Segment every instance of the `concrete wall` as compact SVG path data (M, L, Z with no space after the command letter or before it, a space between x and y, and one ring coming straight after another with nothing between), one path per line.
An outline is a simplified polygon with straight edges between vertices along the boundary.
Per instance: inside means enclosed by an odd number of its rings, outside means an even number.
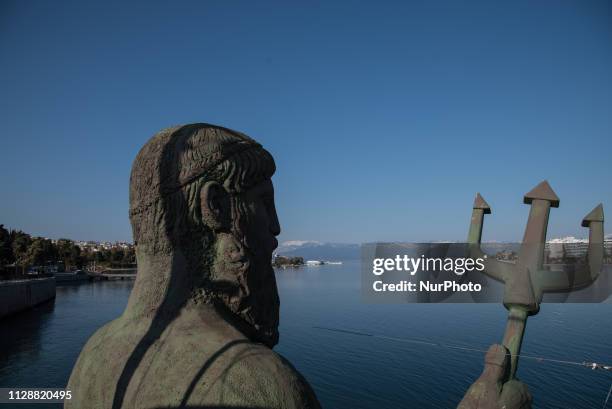
M21 280L0 281L0 319L9 315L32 307L55 297L56 291L55 278L51 277L49 278L44 278Z

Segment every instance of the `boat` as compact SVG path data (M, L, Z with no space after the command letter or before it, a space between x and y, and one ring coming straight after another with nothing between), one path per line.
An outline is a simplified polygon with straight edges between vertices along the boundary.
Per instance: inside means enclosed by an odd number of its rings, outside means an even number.
M343 263L340 261L331 261L313 260L307 260L305 264L309 266L329 265L340 265Z

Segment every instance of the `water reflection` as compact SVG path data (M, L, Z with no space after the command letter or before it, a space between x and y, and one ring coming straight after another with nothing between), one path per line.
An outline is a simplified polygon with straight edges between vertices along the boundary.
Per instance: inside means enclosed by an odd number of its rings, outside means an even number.
M25 361L29 360L34 361L39 359L42 348L43 336L48 327L50 318L55 308L55 300L50 300L30 310L14 315L7 317L0 321L0 387L7 387L1 380L5 378L10 378L10 374L19 369L19 366Z
M380 408L393 407L438 408L454 407L482 367L482 356L477 353L460 353L424 346L317 330L315 326L350 328L389 336L486 348L490 344L501 339L507 314L503 306L490 304L438 305L375 305L362 303L359 262L346 262L342 265L329 265L276 271L281 301L280 342L276 350L286 356L308 379L324 407L338 409ZM55 302L44 304L31 311L0 321L0 387L64 387L81 348L95 330L121 314L126 304L133 283L128 281L90 283L58 287ZM530 319L524 346L524 353L561 359L612 362L612 304L544 304L540 314ZM601 407L610 384L610 376L583 368L526 361L520 363L519 375L529 386L536 399L535 408L584 408ZM31 408L57 407L36 404ZM29 405L20 405L19 409L27 409Z

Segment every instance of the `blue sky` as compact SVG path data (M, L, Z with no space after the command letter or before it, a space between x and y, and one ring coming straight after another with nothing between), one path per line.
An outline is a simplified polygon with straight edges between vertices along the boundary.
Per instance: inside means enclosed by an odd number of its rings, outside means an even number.
M131 240L131 231L127 217L129 171L138 149L158 130L178 123L210 122L243 131L261 142L276 158L278 170L274 178L283 240L298 239L349 242L385 240L417 241L465 238L474 194L479 190L494 210L485 223L485 239L520 240L528 212L521 196L546 178L561 199L561 208L552 210L549 236L586 235L579 222L600 201L608 212L612 203L612 4L604 1L567 1L265 2L124 2L4 1L0 3L0 191L0 223L42 236L102 240Z

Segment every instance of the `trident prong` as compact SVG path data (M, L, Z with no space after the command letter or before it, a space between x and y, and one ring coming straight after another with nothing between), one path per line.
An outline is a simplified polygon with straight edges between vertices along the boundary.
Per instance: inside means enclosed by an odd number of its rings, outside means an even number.
M588 286L598 278L602 270L604 251L604 232L603 228L604 218L603 207L601 203L586 215L582 222L582 227L589 227L589 242L587 252L587 263L578 265L571 276L567 274L560 274L556 271L544 270L538 271L538 277L541 287L544 292L559 292L582 288Z
M509 351L511 357L509 379L515 379L519 356L528 316L538 314L543 292L554 291L569 291L590 284L600 275L603 259L603 220L603 205L599 205L584 218L581 226L589 228L588 264L578 269L571 283L566 274L543 269L547 230L550 208L559 206L559 199L550 186L547 181L543 181L524 196L524 203L532 205L516 263L503 262L490 258L485 260L485 274L505 284L503 304L509 310L508 321L502 343ZM485 254L480 247L483 226L484 214L491 214L491 208L478 192L474 203L468 239L471 257L484 258Z
M480 249L480 245L482 236L483 224L485 214L491 214L491 208L481 195L478 192L474 201L471 222L467 242L470 246L470 253L473 258L480 258L484 259L485 268L485 272L492 277L500 281L505 281L505 277L510 271L510 266L506 263L502 263L494 259L487 258L483 251Z
M603 227L604 221L604 215L603 206L600 202L590 213L586 215L582 222L582 227L589 227L589 244L587 257L588 259L589 271L589 275L592 281L596 280L602 270L604 251L604 231Z

